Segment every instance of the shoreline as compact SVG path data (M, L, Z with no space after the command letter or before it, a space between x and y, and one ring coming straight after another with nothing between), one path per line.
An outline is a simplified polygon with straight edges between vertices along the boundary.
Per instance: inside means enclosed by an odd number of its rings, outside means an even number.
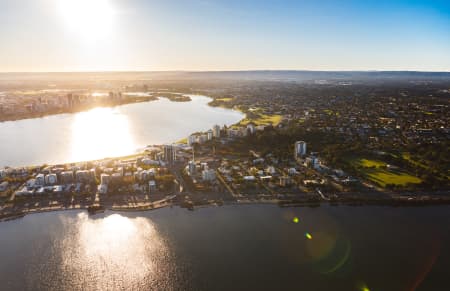
M149 96L147 97L139 97L139 99L125 100L127 101L116 104L96 104L92 106L87 106L83 108L78 108L70 110L65 110L63 109L40 113L36 113L24 116L11 117L5 118L0 118L0 123L5 122L12 122L25 120L34 119L44 118L48 116L60 115L67 114L74 114L91 110L97 108L114 108L114 107L140 103L151 102L159 100L157 97Z
M94 104L83 107L71 109L64 109L52 110L47 112L35 113L30 113L29 115L19 116L15 116L4 118L0 118L0 123L5 122L10 122L26 120L31 119L35 119L44 118L48 116L60 115L67 114L74 114L89 111L96 108L112 108L125 105L141 103L157 101L161 98L165 98L173 102L189 102L193 100L188 96L194 94L185 94L183 93L178 96L164 95L164 93L159 96L149 95L151 96L129 97L126 98L130 100L124 100L116 104Z
M214 108L221 108L233 111L238 112L243 115L242 119L231 125L239 124L241 121L245 119L247 114L241 110L237 108L231 108L219 106L211 105L215 98L209 96L195 93L169 93L176 97L172 98L166 95L168 93L162 93L161 96L149 96L152 100L139 100L139 101L113 105L109 106L96 106L83 110L63 112L54 113L46 114L39 116L23 118L20 118L12 120L0 120L0 124L2 123L44 118L48 116L60 115L69 114L74 114L82 112L86 112L93 109L98 108L111 108L133 104L144 103L150 102L157 101L161 98L167 99L171 102L192 102L192 96L201 96L212 99L205 104L208 106ZM97 162L106 160L111 159L126 159L139 157L145 153L145 149L148 145L141 147L137 148L134 153L131 153L123 156L107 157L97 158L99 159L76 161L56 163L49 164L45 163L41 165L24 165L14 166L4 165L0 165L0 167L21 168L32 168L39 167L43 165L66 165L71 164L93 162ZM186 138L183 138L173 142L173 144L187 144L187 142L182 141ZM177 96L181 96L183 98L178 100ZM158 145L152 145L155 146L160 146Z
M424 207L443 206L450 205L450 197L446 197L447 199L409 200L399 199L370 199L363 200L345 199L333 201L301 201L291 200L269 199L245 199L234 201L215 201L204 204L194 204L184 205L179 202L173 202L178 196L172 195L162 200L152 202L147 205L135 206L116 206L102 207L102 214L104 211L121 212L135 212L150 211L168 207L176 206L191 211L203 208L227 206L252 205L276 205L281 208L298 207L311 207L332 206L336 207L341 206L361 207L366 206L391 207ZM25 211L21 211L5 214L0 214L0 223L22 218L28 215L43 213L62 211L81 210L88 211L90 206L52 207L37 209L29 209ZM96 213L89 215L96 215Z

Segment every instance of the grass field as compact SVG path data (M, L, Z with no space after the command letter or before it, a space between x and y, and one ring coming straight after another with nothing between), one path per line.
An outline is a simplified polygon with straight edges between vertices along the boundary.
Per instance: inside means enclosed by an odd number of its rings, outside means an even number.
M215 99L216 101L229 102L233 100L233 98L219 98Z
M405 161L406 160L415 166L417 166L425 169L429 169L430 168L426 165L413 159L411 156L412 155L408 152L404 152L402 153L402 157Z
M406 186L409 184L418 184L422 182L421 179L406 172L400 169L394 168L389 168L387 163L379 160L362 158L356 158L350 160L351 164L359 171L369 180L376 183L382 187L386 187L386 185L390 184L398 186Z
M386 163L378 160L359 159L358 159L356 162L361 166L366 167L386 167L387 165Z
M175 143L180 144L187 144L187 138L184 138L179 140Z
M242 125L246 125L250 122L252 122L256 124L257 125L266 125L271 124L274 126L278 125L282 120L282 115L275 114L271 115L263 114L257 114L259 115L255 118L250 118L252 119L247 118L243 119L240 123Z

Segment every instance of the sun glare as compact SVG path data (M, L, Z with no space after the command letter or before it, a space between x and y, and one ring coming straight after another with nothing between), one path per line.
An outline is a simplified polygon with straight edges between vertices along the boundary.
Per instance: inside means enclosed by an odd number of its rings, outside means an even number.
M113 108L97 108L89 111L79 113L76 115L72 124L73 129L72 144L72 161L85 161L103 157L108 157L121 156L133 153L136 148L130 130L130 124L128 118Z
M100 38L107 36L112 32L112 28L114 15L114 10L109 0L58 0L59 4L59 13L68 27L74 32L90 40Z

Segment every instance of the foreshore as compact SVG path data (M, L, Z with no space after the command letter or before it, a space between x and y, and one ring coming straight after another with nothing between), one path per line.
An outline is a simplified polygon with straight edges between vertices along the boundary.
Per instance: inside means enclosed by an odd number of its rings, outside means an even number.
M221 206L270 204L282 207L319 207L324 205L333 206L351 206L355 207L362 206L408 207L419 207L443 205L450 205L450 197L449 193L438 193L439 197L437 196L425 198L413 199L403 197L392 199L342 199L323 201L325 200L298 200L292 199L288 200L278 199L264 199L244 198L236 200L214 200L206 202L187 203L181 199L176 195L169 195L160 200L146 203L119 205L115 204L111 205L100 205L101 209L116 212L134 212L149 211L167 207L178 207L185 208L192 211L200 208ZM56 205L54 206L39 208L16 209L16 211L5 213L0 213L0 222L22 218L26 215L50 212L74 210L88 210L92 205L72 205L68 206Z

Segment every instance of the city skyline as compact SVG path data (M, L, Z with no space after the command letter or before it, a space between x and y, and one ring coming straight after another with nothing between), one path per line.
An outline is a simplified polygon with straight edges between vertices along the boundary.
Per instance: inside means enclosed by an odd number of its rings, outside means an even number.
M58 0L5 0L0 3L0 72L124 71L223 71L246 70L316 70L339 71L365 70L450 71L450 39L447 32L450 27L450 4L443 1L366 1L362 3L355 1L326 1L319 4L309 1L285 1L281 4L275 1L260 3L256 1L184 1Z

